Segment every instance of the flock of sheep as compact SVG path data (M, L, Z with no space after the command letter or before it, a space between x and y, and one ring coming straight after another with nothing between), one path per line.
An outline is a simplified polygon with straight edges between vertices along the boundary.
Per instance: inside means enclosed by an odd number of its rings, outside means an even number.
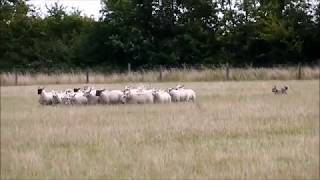
M54 90L50 91L46 91L45 88L38 88L39 99L39 103L43 105L50 105L63 104L67 105L100 104L136 104L159 103L184 102L194 102L196 99L196 94L194 90L185 88L183 85L178 85L173 88L169 88L165 90L161 90L152 88L147 88L143 86L139 87L130 87L126 86L123 90L118 90L96 89L92 87L86 86L82 88L67 89L67 90L58 92ZM279 89L275 86L271 89L274 94L287 94L288 86L284 86Z
M45 88L38 88L39 103L43 105L53 105L58 104L73 105L96 104L136 104L159 103L184 102L194 102L196 99L196 94L194 90L185 88L183 85L178 85L173 88L169 88L165 90L161 90L152 88L140 87L126 87L122 90L118 90L96 89L95 88L86 86L82 88L67 89L67 90L58 92L54 90L50 91L46 91Z

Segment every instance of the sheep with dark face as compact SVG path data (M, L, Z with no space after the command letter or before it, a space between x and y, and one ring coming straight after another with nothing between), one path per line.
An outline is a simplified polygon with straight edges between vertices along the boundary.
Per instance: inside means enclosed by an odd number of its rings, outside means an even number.
M275 94L279 94L280 90L279 91L275 85L272 89L272 92Z
M53 91L51 92L46 92L44 87L40 88L38 88L38 95L40 95L39 99L39 103L43 105L49 105L53 104Z
M73 92L79 92L81 88L75 88L74 87Z
M281 93L283 94L287 94L288 86L283 86L285 87L281 88Z

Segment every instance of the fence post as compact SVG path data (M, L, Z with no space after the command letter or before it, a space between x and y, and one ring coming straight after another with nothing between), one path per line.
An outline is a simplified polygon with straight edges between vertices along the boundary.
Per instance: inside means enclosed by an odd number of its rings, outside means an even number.
M229 64L227 62L226 67L226 80L229 80Z
M297 76L298 80L301 80L301 64L299 62L298 67L298 75Z
M87 69L86 72L86 82L88 85L89 81L89 69Z
M131 73L131 65L132 64L128 63L128 72L127 72L129 76Z
M159 70L160 71L159 74L159 80L162 81L163 80L162 71L162 65L160 65Z
M16 69L14 69L15 77L15 85L18 85L18 73Z

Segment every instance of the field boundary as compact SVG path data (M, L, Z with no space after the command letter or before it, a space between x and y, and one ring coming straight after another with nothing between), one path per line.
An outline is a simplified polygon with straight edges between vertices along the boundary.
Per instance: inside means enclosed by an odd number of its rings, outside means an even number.
M113 73L103 73L90 70L66 73L61 73L57 72L51 73L40 73L20 72L16 71L12 72L1 73L1 82L2 86L24 85L47 84L66 84L93 83L97 84L108 83L137 82L173 82L180 81L184 82L209 81L241 81L264 80L304 80L319 79L320 73L320 69L317 65L313 67L309 66L284 67L270 68L233 68L226 66L219 68L203 68L199 69L193 68L188 68L184 67L179 69L175 68L166 69L161 66L156 70L147 70L131 71L129 64L128 66L128 71L121 73L117 72Z

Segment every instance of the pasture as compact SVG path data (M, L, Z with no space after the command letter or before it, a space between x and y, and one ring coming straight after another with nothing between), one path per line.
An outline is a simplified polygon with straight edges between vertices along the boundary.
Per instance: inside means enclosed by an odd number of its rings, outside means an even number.
M319 80L305 80L303 81L264 81L230 82L187 82L183 83L186 87L193 88L197 93L197 103L182 103L138 105L50 106L41 106L38 102L37 90L38 86L15 86L1 87L1 179L28 179L32 178L47 179L63 179L88 178L92 179L121 178L145 178L149 179L162 178L176 178L180 179L191 178L211 178L215 179L236 178L254 179L258 178L269 179L319 179ZM289 85L288 95L274 95L271 91L272 85ZM93 86L114 89L122 89L126 84L99 84ZM47 85L46 89L65 89L83 85ZM152 87L161 88L172 87L179 83L152 83Z

